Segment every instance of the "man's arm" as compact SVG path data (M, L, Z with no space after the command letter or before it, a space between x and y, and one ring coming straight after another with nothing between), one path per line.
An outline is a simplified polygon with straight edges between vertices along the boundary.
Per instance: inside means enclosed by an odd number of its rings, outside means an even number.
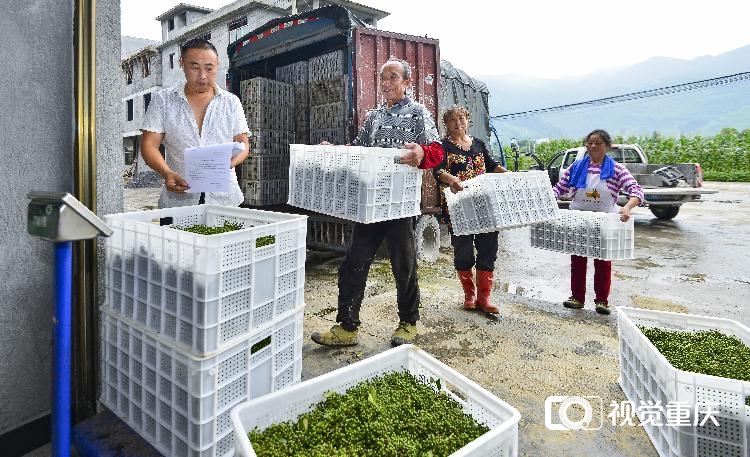
M438 165L443 161L444 153L442 146L439 142L433 142L433 143L422 145L415 143L405 143L404 147L408 152L402 156L401 161L406 164L423 169L433 168Z
M245 159L249 156L249 141L247 133L244 133L233 136L233 141L236 142L243 143L245 150L232 157L231 163L231 167L235 167L243 163Z
M155 171L164 177L167 190L177 193L183 193L189 188L186 181L177 173L171 170L159 151L159 147L164 137L164 133L157 133L145 130L144 129L141 142L141 153L146 164Z

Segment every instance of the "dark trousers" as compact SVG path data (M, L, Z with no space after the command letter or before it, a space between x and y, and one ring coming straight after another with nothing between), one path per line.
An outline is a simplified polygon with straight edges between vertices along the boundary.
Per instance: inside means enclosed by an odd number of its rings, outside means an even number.
M595 301L600 301L608 304L608 296L610 292L611 282L612 262L598 259L594 259L594 281ZM582 303L585 302L586 285L587 257L571 255L571 291L573 297Z
M396 284L399 321L413 323L419 319L419 307L420 297L417 279L417 267L414 228L415 219L413 217L367 224L355 223L352 238L352 244L339 270L338 285L339 289L337 322L341 323L344 328L350 331L356 329L361 323L359 315L367 278L372 261L381 243L385 239L388 248L392 270Z
M454 265L457 271L465 271L469 270L475 266L477 270L490 271L494 271L494 265L497 258L499 232L494 232L466 235L455 235L451 234L451 242L454 252ZM476 246L476 258L474 252Z

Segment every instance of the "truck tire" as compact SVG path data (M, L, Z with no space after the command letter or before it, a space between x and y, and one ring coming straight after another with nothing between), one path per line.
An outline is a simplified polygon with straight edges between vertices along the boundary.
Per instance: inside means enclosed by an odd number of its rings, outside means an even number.
M422 215L418 217L415 229L415 240L417 256L421 260L432 263L436 261L438 256L440 243L440 231L437 219L431 215Z
M649 208L652 213L656 217L661 220L670 220L677 216L680 209L679 205L675 206L650 206Z

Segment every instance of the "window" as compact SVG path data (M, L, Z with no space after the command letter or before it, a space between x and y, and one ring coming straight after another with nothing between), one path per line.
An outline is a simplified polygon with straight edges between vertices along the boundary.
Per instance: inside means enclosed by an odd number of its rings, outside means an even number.
M175 27L175 24L174 17L170 17L168 21L168 31L172 31Z
M169 55L169 68L172 69L174 68L174 60L175 54L173 53Z
M149 76L150 74L150 59L147 55L142 59L143 71L143 77L145 78Z
M229 42L232 43L240 38L245 35L249 31L248 26L247 15L241 18L229 23L228 25L229 37Z
M557 153L550 162L547 168L551 168L555 167L559 168L562 163L563 158L564 154L562 153Z
M143 95L144 107L144 114L146 110L147 110L151 100L151 93L147 93Z
M638 153L635 149L631 148L620 148L622 156L620 162L623 163L641 163L640 157Z
M128 85L132 84L133 74L133 69L132 62L128 62L128 63L123 64L123 71L125 72L126 80L126 84Z
M577 155L576 150L573 150L569 152L565 158L565 161L562 167L562 169L567 169L575 160Z
M133 104L134 100L130 99L126 101L127 111L127 121L132 121L134 118L134 106Z

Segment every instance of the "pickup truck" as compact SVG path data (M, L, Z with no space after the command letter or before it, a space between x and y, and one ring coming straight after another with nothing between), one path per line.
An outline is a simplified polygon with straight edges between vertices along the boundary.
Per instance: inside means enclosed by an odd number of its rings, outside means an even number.
M703 189L703 174L700 165L696 163L664 164L649 164L646 156L642 149L636 144L613 144L608 154L628 169L643 189L645 201L644 203L657 219L668 220L673 219L679 212L680 207L683 203L700 201L702 195L715 193L718 191ZM576 160L583 158L586 153L586 147L577 147L556 153L545 167L549 175L552 185L556 184L560 177L562 171L566 169ZM619 195L618 204L623 205L627 202L627 195ZM560 201L561 206L569 205L569 201Z

